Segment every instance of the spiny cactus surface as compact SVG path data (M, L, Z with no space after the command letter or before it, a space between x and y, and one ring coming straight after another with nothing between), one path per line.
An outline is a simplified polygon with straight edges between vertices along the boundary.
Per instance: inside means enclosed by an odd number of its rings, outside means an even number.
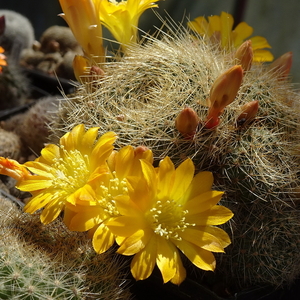
M0 231L0 299L26 299L35 300L48 299L129 299L130 295L123 278L122 263L110 252L100 256L94 252L88 238L83 234L71 233L59 222L46 227L41 224L38 217L21 213L16 207L7 205L7 200L0 199L0 214L1 218Z
M59 137L79 123L84 123L87 127L100 126L100 135L107 131L115 131L119 137L116 143L118 148L128 144L136 146L143 145L151 148L157 161L168 155L177 166L187 157L192 158L198 171L209 170L214 173L216 188L227 192L222 202L236 214L227 231L231 231L233 244L226 249L226 254L220 255L216 271L223 278L244 287L254 283L269 283L277 286L292 282L299 272L300 252L300 242L297 229L300 225L299 198L299 97L288 81L280 79L280 74L264 64L253 64L251 69L245 73L242 84L234 102L227 106L221 116L219 126L209 129L205 128L210 90L215 79L229 68L236 64L233 54L205 42L200 37L196 39L182 29L175 32L163 35L159 38L150 38L142 45L138 44L130 46L123 57L107 62L103 67L106 76L90 78L73 94L60 101L59 120L52 124L53 137ZM199 125L193 138L185 138L175 129L175 120L179 113L187 106L193 109L200 118ZM259 106L256 118L249 123L237 118L242 114L242 106L257 99Z

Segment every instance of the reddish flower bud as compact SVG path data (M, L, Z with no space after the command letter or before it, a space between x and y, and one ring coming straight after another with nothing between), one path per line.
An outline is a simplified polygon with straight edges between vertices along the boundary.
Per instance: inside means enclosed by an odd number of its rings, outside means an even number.
M212 86L210 93L209 101L208 102L210 107L208 113L208 117L207 115L205 127L209 129L214 127L219 124L219 117L223 111L226 106L233 102L236 96L242 82L243 74L243 68L239 65L235 65L219 76L215 81Z
M290 72L292 65L292 59L293 53L291 52L287 52L278 58L272 63L270 65L271 70L277 75L279 79L286 79Z
M235 53L235 57L237 61L237 64L241 65L243 70L246 71L250 70L252 64L253 58L253 51L252 44L251 40L247 40L237 49Z
M257 114L259 106L259 102L257 100L246 103L241 108L242 113L238 116L237 120L237 124L238 126L242 126L252 121L253 121Z
M242 82L243 74L243 68L239 65L235 65L220 75L215 81L212 86L210 91L210 95L209 99L210 107L222 112L225 107L234 101L235 98Z
M175 126L176 128L184 137L189 138L193 138L197 129L200 120L197 114L192 108L188 107L186 107L179 113L175 120Z

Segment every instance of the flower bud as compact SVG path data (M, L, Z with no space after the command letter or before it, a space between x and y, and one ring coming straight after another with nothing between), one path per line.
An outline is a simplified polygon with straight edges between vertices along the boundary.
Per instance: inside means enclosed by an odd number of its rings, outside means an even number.
M82 82L86 81L84 77L87 77L85 76L89 75L89 61L86 57L79 55L75 55L74 59L73 60L73 64L74 74L78 82L82 83Z
M235 65L222 74L217 78L213 84L210 92L210 96L208 100L209 107L208 114L206 121L205 128L210 129L218 125L219 123L219 117L223 111L226 106L233 102L236 96L242 82L243 74L243 68L239 65Z
M271 70L277 75L279 79L286 79L290 72L292 65L292 56L293 56L292 52L287 52L278 58L272 63L270 65Z
M252 121L253 121L257 114L259 106L259 102L257 100L246 103L241 108L242 113L238 116L237 121L237 125L239 126L243 126L243 125L251 122Z
M99 67L94 65L92 66L91 66L90 70L91 80L94 81L98 79L99 79L103 78L105 74L104 71Z
M247 40L237 49L235 53L235 57L237 61L237 64L241 65L242 69L245 71L249 71L251 67L253 59L253 51L252 44L251 40Z
M217 110L221 113L226 106L233 102L236 96L242 82L243 74L243 68L239 65L235 65L226 71L217 78L213 84L210 91L210 95L209 100L210 108Z
M179 113L175 120L175 126L178 131L185 137L190 139L194 136L198 126L200 120L197 114L192 108L188 107L186 107Z

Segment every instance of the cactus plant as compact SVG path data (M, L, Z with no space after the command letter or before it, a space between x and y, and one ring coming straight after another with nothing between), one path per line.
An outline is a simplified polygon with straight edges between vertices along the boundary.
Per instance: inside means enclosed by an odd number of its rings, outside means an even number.
M95 255L89 240L82 234L72 233L65 228L61 221L46 227L41 225L37 216L31 216L21 213L15 206L4 199L0 199L0 213L1 217L0 232L1 239L0 246L0 299L7 299L87 299L130 299L130 294L126 286L126 281L122 277L122 262L109 252L101 256Z
M129 144L136 146L142 145L151 148L157 161L168 154L177 166L187 157L192 158L198 171L208 170L214 173L216 188L227 192L221 203L231 209L235 215L228 229L232 234L232 245L226 249L226 254L220 255L217 265L216 278L228 281L233 286L240 288L256 283L267 283L277 286L292 282L299 273L300 245L297 228L300 224L298 198L299 200L299 150L294 146L299 144L299 96L293 89L287 78L281 78L282 72L277 68L276 72L271 66L260 63L253 64L250 70L248 65L235 100L224 109L217 127L206 128L206 122L209 111L209 94L215 80L228 69L236 64L236 59L231 51L221 50L212 43L208 43L200 37L196 39L183 29L179 29L159 37L146 39L145 44L135 44L128 46L124 56L101 66L104 70L104 75L84 81L77 91L60 102L59 117L52 125L53 139L68 131L79 123L84 123L86 127L99 126L101 133L112 130L118 134L117 147ZM199 124L192 136L184 136L176 129L175 120L186 107L197 114L200 120ZM253 112L248 119L243 117L248 110Z

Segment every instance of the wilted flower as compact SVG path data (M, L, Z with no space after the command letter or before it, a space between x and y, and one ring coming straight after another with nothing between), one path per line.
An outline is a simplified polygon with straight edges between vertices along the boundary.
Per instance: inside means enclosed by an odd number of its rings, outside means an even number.
M230 50L238 48L243 42L251 36L253 32L253 28L245 22L241 22L232 30L234 21L232 15L225 12L222 12L220 16L216 15L208 17L208 20L202 16L198 17L192 21L188 22L188 26L193 30L205 38L209 39L220 44L224 48ZM254 61L272 61L274 58L270 51L264 49L267 48L271 48L267 41L264 37L259 36L255 36L250 38L252 43L252 47L254 52Z
M178 249L187 256L192 263L203 270L214 270L216 264L214 256L211 252L224 252L224 248L230 244L230 239L226 232L214 226L227 222L233 215L230 210L217 204L224 192L212 191L213 175L209 172L201 172L194 177L194 164L189 158L176 169L168 156L167 157L160 162L159 168L155 169L151 163L145 160L141 160L142 176L135 177L128 177L128 195L116 197L116 206L121 216L109 219L106 225L116 236L116 241L120 246L117 252L124 255L134 255L131 265L131 272L136 280L143 280L150 276L156 264L162 273L164 283L170 281L178 285L186 278L186 272L183 266Z

